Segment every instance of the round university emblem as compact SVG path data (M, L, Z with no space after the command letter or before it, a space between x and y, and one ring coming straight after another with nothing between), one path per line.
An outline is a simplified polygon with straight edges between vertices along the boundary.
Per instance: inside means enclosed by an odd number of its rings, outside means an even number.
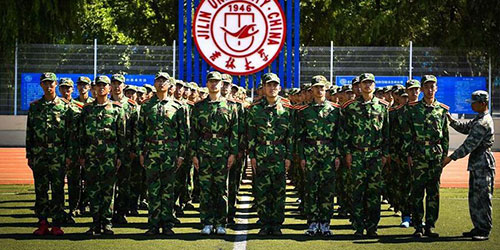
M211 66L220 71L233 75L248 75L260 71L270 64L280 52L285 40L286 28L286 23L283 11L277 0L202 0L195 13L192 29L195 43L200 54Z

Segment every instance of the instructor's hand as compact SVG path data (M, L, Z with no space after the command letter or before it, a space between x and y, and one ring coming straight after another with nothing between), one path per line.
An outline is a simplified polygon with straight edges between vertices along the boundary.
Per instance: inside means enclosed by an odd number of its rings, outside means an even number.
M347 154L345 157L346 164L349 170L351 168L352 164L352 154Z
M195 155L192 159L193 165L194 165L196 170L198 171L199 169L199 161L197 157Z
M250 163L253 170L254 174L256 173L257 164L256 162L256 158L251 158L251 162Z
M233 165L235 161L235 158L236 156L232 154L228 157L227 164L227 168L230 169L232 165Z
M285 168L287 173L291 165L291 161L289 159L285 159Z
M442 163L442 166L443 168L447 166L452 160L451 158L447 156L448 157L445 157Z

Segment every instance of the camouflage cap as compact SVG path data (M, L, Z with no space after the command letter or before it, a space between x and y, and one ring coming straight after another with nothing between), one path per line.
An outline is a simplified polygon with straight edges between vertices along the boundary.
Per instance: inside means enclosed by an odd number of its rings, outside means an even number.
M244 87L240 86L238 87L239 91L240 91L244 93L246 93L246 89Z
M319 81L312 84L312 87L317 86L327 86L327 81L325 80L321 81Z
M260 82L262 83L258 85L257 89L262 89L263 87L263 82Z
M350 84L346 84L348 85L343 85L341 88L341 92L351 92L353 91L352 89L352 85Z
M190 82L190 84L189 85L191 89L197 90L198 88L198 84L195 82Z
M124 91L132 91L137 92L137 87L133 85L127 85L124 89Z
M140 93L144 94L148 92L147 91L145 87L137 87L137 92Z
M175 84L177 85L181 85L182 87L186 87L186 84L181 80L175 80Z
M80 76L77 80L77 84L80 83L91 84L91 79L88 77L84 76Z
M402 89L406 88L404 86L400 84L395 84L397 85L393 85L391 91L393 92L397 92L401 89Z
M411 79L406 82L406 89L415 88L420 88L421 86L421 85L420 81L419 81L415 79Z
M361 83L360 82L360 78L361 77L357 76L355 77L351 80L351 84L353 85Z
M265 78L265 83L271 82L275 82L279 84L280 83L280 79L277 75L273 73L269 73Z
M421 80L421 83L424 84L427 82L433 82L437 83L437 78L433 75L424 75Z
M238 89L240 87L238 85L234 84L232 84L231 88L233 89L234 88Z
M47 81L57 81L57 77L55 73L50 72L47 72L43 73L40 77L40 82Z
M396 91L396 94L401 96L404 97L406 96L407 98L408 95L404 88L402 89L400 89Z
M388 93L392 91L392 86L387 86L383 87L383 89L384 93Z
M164 78L168 80L170 79L170 75L166 72L158 72L155 76L154 80L155 78L155 80L159 78Z
M374 93L380 92L384 92L384 91L383 87L376 87Z
M203 87L199 89L199 92L202 93L208 93L208 88L207 87Z
M215 80L222 80L222 76L220 72L216 71L213 71L208 73L206 79L208 80L206 81Z
M265 78L270 74L272 73L269 72L267 73L265 73L261 75L261 83L265 83Z
M222 74L222 81L225 83L232 83L233 79L233 77L231 75L227 74Z
M110 84L111 82L110 78L108 76L104 75L99 75L95 80L95 84L101 83Z
M63 86L74 87L74 83L72 79L70 78L61 78L59 82L59 86Z
M339 89L338 87L334 85L335 86L331 86L333 87L328 90L328 91L330 94L331 95L335 95Z
M114 74L113 76L112 74L111 82L113 81L117 81L123 83L125 83L125 76L121 74Z
M360 83L364 81L374 81L375 83L375 76L371 73L364 73L359 76L359 81Z
M312 77L311 82L311 83L313 87L315 83L318 83L322 81L326 82L327 80L325 76L321 75L316 75Z
M144 84L143 86L146 90L148 93L148 91L151 92L156 92L156 90L152 85L148 84Z
M488 102L489 100L489 96L488 92L487 92L483 90L477 90L472 93L471 98L466 100L466 102L470 103L481 102Z
M296 88L293 88L289 90L289 95L294 95L298 94L298 93L300 90Z

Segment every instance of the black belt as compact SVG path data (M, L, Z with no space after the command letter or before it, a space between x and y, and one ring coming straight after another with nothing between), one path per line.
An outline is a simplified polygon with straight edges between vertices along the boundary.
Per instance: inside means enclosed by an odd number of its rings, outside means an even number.
M172 143L177 141L177 139L161 139L159 140L151 138L147 138L146 140L147 142L159 145L162 145Z
M332 140L328 139L315 140L311 139L305 139L305 142L310 145L314 145L318 146L321 145L332 144L333 142Z
M366 152L367 152L379 149L381 148L380 146L374 147L362 147L354 145L354 148L359 151Z
M117 142L115 140L107 139L94 139L93 141L92 139L92 144L96 145L111 144L112 144Z
M38 147L46 147L50 148L56 146L60 146L64 144L61 142L46 143L38 142L37 142L33 144Z
M277 145L282 144L283 140L262 140L264 141L260 141L258 142L262 145L270 146L271 145Z
M223 138L227 137L226 133L205 133L201 135L202 138L206 140L212 139Z

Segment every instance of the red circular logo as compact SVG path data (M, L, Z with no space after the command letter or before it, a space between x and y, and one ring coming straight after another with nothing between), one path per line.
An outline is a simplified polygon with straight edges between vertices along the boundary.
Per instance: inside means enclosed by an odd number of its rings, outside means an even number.
M281 7L277 0L234 0L230 1L216 0L202 0L194 16L192 28L195 44L201 56L213 67L219 71L233 75L248 75L260 71L269 65L278 55L285 42L286 28L285 16Z

